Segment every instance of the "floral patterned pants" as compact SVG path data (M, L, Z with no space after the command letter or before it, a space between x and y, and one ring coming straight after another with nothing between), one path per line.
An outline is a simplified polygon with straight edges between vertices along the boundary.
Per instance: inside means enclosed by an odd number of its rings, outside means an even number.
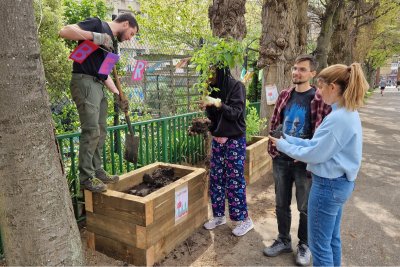
M244 177L244 168L246 152L246 141L245 137L239 137L241 138L233 139L229 138L225 143L216 142L215 138L212 142L212 150L210 166L210 194L213 213L214 217L220 217L225 215L225 198L228 197L230 219L234 221L240 221L244 220L248 217L248 213L246 199L246 183Z

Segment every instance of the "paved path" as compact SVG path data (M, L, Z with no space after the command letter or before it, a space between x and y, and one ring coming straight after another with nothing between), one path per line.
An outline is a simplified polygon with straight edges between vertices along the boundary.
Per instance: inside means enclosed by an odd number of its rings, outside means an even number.
M394 87L386 89L382 97L377 90L367 101L367 105L360 110L363 128L363 158L362 167L356 185L355 191L345 208L342 228L343 248L343 264L348 265L371 265L375 266L388 265L400 265L400 93Z

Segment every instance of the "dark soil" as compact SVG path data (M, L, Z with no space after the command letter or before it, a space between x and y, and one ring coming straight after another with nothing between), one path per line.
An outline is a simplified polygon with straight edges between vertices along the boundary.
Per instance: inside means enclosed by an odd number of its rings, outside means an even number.
M176 176L173 168L157 168L151 175L147 174L143 174L143 183L140 184L133 187L125 192L130 194L143 197L181 178Z
M211 125L211 121L207 118L195 118L192 120L192 124L189 128L188 132L189 136L197 135L198 134L202 134L205 136L206 136L209 130L209 126Z

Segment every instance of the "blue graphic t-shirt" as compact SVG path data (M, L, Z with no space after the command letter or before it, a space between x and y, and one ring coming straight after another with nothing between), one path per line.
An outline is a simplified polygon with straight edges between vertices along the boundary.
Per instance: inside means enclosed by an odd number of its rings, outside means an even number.
M311 111L310 104L313 99L315 95L316 89L312 88L304 92L297 92L294 90L284 110L283 123L283 132L288 135L301 138L312 138L311 123Z
M316 92L316 88L312 88L304 92L298 92L294 90L283 111L283 132L288 135L305 139L309 139L312 137L311 116L311 109L310 104L314 97ZM288 156L281 154L283 158L288 158Z

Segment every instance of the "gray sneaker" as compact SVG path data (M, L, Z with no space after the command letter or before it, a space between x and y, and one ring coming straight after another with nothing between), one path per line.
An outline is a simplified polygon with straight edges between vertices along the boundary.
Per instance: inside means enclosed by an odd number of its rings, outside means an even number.
M203 227L208 230L211 230L217 227L218 226L226 224L226 217L224 216L220 217L214 217L204 224Z
M248 217L243 221L238 222L237 226L233 229L232 233L236 236L242 236L246 234L249 231L254 228L254 225L250 217Z
M284 242L279 238L274 241L274 242L271 246L267 247L263 250L264 255L270 257L274 257L279 255L282 253L289 253L293 251L292 249L291 242Z
M308 266L310 265L311 257L311 253L309 247L305 244L300 244L297 246L296 263L299 266Z
M88 178L88 179L80 183L84 190L85 189L94 192L104 192L107 190L107 186L100 180L96 178Z
M101 169L95 171L95 177L99 179L104 183L106 184L115 183L119 181L119 177L118 175L114 175L110 176L107 172Z

